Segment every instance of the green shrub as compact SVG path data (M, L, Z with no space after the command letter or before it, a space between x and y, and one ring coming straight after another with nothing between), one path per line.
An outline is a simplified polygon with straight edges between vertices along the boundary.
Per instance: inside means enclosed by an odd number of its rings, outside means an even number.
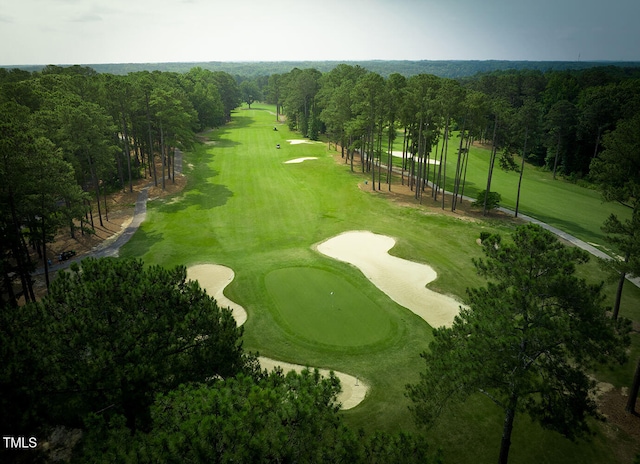
M487 196L486 205L488 210L494 209L498 207L501 200L501 195L497 192L490 192ZM483 207L485 200L485 194L486 190L483 190L478 193L476 201L472 203L472 207Z

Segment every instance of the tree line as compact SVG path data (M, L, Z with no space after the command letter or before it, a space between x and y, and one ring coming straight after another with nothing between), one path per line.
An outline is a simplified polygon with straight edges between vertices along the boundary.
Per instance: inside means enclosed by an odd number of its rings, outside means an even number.
M460 79L443 78L428 74L418 74L407 77L397 72L384 77L357 65L339 64L325 74L313 68L295 68L287 73L257 78L252 81L266 101L276 105L286 116L290 127L315 140L321 134L342 147L344 157L353 163L353 152L361 153L361 169L372 174L372 188L380 188L382 181L391 187L392 148L401 136L403 149L402 182L407 178L419 198L428 182L434 182L433 196L436 200L447 182L453 183L455 194L463 194L468 147L474 141L483 141L491 147L486 192L491 192L491 176L497 161L500 168L523 171L525 164L517 165L513 159L516 154L529 162L572 180L592 180L590 166L603 150L604 135L623 121L631 120L640 110L640 69L609 66L577 70L543 71L529 69L497 71ZM457 144L457 154L450 172L446 172L447 146L450 142ZM459 138L451 138L454 130ZM451 207L456 208L456 196Z
M164 189L167 181L175 181L173 157L176 149L188 149L195 140L195 134L205 128L221 126L230 119L232 110L240 104L240 91L236 80L230 74L194 68L183 74L160 72L140 72L122 76L99 74L93 69L79 66L67 67L47 66L42 71L31 73L16 69L0 69L0 176L3 180L0 186L0 258L2 266L0 306L15 306L21 296L26 302L36 300L30 277L37 263L30 257L33 249L44 265L48 285L47 245L60 229L68 228L70 235L91 233L97 223L103 226L103 218L108 219L107 193L116 189L131 191L134 179L147 178Z
M153 71L185 73L194 67L199 67L213 72L222 71L233 75L253 79L269 76L273 74L286 74L294 68L314 68L324 73L341 64L361 67L386 77L394 73L399 73L407 77L418 74L431 74L441 77L458 79L489 72L509 70L535 70L545 72L552 71L579 70L604 66L616 66L622 68L638 67L640 62L616 61L526 61L500 60L407 60L329 61L266 61L236 62L195 62L147 63L125 63L85 64L100 73L120 75L144 71ZM21 69L31 72L40 72L45 65L21 65L7 67Z

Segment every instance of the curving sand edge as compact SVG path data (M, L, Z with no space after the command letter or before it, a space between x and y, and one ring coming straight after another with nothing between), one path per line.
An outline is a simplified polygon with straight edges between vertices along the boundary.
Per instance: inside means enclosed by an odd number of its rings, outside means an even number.
M369 388L369 386L356 377L337 371L333 371L336 376L340 379L341 391L336 398L341 404L341 409L345 410L353 408L363 401ZM273 370L276 366L281 368L285 372L293 370L299 373L307 367L312 370L314 367L292 364L263 357L259 357L259 361L262 368L269 371ZM321 375L329 377L330 370L325 369L318 369Z
M197 280L202 288L209 294L214 297L221 307L230 307L237 324L242 325L247 321L247 312L243 307L225 297L223 292L225 287L232 281L235 275L232 269L218 264L199 264L187 268L187 278L191 280ZM340 380L342 390L337 397L342 409L349 409L355 407L363 401L369 388L365 383L355 377L345 373L333 371ZM271 371L274 367L279 366L286 372L290 370L301 372L306 366L298 365L279 361L260 356L259 360L262 368ZM330 370L324 369L318 369L322 375L328 376Z
M319 159L316 157L302 157L300 158L292 159L284 162L284 164L296 164L301 163L308 160L314 160Z
M452 297L435 292L426 288L426 285L436 279L437 274L430 266L392 256L388 252L395 244L394 238L365 231L349 231L338 235L315 246L316 250L329 257L354 265L375 285L393 300L418 315L433 327L451 326L455 317L459 312L461 303Z
M204 290L215 299L220 307L228 307L232 310L232 314L238 326L243 325L247 319L247 313L244 308L226 297L223 292L227 285L229 285L235 276L233 270L225 266L214 264L199 264L187 268L187 278L190 280L196 280Z
M307 139L288 139L287 142L288 142L292 145L303 144L308 144L323 143L320 141L314 141Z

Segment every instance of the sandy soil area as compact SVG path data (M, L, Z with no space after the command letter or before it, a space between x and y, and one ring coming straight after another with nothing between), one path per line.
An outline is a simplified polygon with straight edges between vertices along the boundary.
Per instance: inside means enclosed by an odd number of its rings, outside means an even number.
M340 380L342 390L338 395L338 401L342 404L341 409L345 410L353 408L363 401L369 388L365 383L351 375L340 372L332 371ZM261 367L270 371L277 366L281 367L284 372L293 370L299 373L306 367L300 365L292 364L263 357L259 358ZM328 377L330 371L326 369L319 369L320 374Z
M404 157L403 156L403 152L401 151L392 151L392 156L400 158ZM438 165L440 164L439 160L431 159L429 159L428 164L434 165Z
M317 245L317 250L322 254L356 266L370 280L393 300L418 315L433 327L450 326L459 311L460 302L453 298L427 289L426 285L436 279L437 274L430 266L392 256L387 252L395 245L395 239L365 231L350 231L339 235Z
M293 145L300 144L308 143L309 144L320 143L324 143L319 141L314 141L306 139L291 139L286 141Z
M290 160L284 162L284 164L294 164L301 163L308 160L315 160L319 158L315 157L301 157L303 158L298 158Z
M225 266L214 264L199 264L187 268L187 279L198 281L201 287L207 291L217 302L220 307L229 307L232 311L233 316L239 326L244 324L247 319L247 312L243 307L227 298L223 292L225 287L231 283L235 276L233 270Z
M223 293L224 288L232 281L235 275L232 269L225 266L214 264L199 264L187 268L187 278L191 280L197 280L202 288L206 290L209 295L213 296L221 307L230 307L238 325L244 324L247 319L246 309L225 297ZM335 375L340 379L342 390L337 399L342 405L342 409L349 409L358 405L365 397L369 386L353 376L340 372L334 371ZM259 357L262 369L272 370L275 366L279 366L286 372L293 370L300 373L306 366L292 364L263 357ZM319 369L322 375L328 376L329 370Z

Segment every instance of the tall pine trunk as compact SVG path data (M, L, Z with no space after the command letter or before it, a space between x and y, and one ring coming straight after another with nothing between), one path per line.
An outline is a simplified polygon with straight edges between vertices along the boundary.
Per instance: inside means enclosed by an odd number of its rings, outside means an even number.
M150 174L152 174L154 181L154 186L158 186L157 178L157 174L155 164L154 147L152 134L151 121L151 117L149 103L149 98L146 94L146 101L147 123L148 129L149 149L149 153L148 157L149 161L149 166Z
M498 118L496 114L494 123L493 138L492 145L492 149L490 159L488 175L483 206L483 216L486 216L487 212L487 202L491 189L491 184L493 171L497 149L497 145L496 136L498 124Z
M521 165L517 190L517 195L515 211L515 217L517 218L518 216L521 187L525 162L527 146L528 138L529 126L527 126L525 130L525 136L523 150Z
M445 147L444 152L444 159L445 160L441 161L442 167L442 209L445 210L445 203L446 181L446 170L448 151L449 129L450 119L448 113L447 115L445 130L445 138L444 143Z
M468 134L465 151L464 172L462 180L462 187L460 193L460 203L462 203L464 196L464 192L466 184L467 168L468 166L469 154L473 139L471 133Z
M164 135L163 126L161 122L160 123L160 146L161 154L162 176L162 189L164 192L165 188L165 179L166 175L165 173L166 161L164 141Z
M423 153L424 149L423 144L423 116L421 113L418 131L418 143L417 152L418 160L417 167L414 173L415 179L415 199L421 199L421 176L422 172L421 168L424 161L423 158ZM415 153L414 156L415 159Z
M123 132L125 153L127 164L129 191L131 192L133 191L132 186L132 181L131 158L131 152L130 148L128 131L125 116L123 111L121 115L122 128Z
M505 416L503 426L503 432L501 442L498 464L507 464L511 443L511 437L512 433L517 403L517 397L512 396L508 405L505 411Z
M636 368L633 381L629 393L627 404L625 410L629 413L634 413L637 400L638 394L640 390L640 357L639 359Z
M463 121L462 128L460 132L460 140L456 164L456 169L454 177L454 184L452 197L451 208L451 212L455 211L457 202L457 197L459 189L461 173L461 168L463 156L463 144L464 140L466 117Z
M626 280L627 272L625 271L620 271L618 283L614 305L612 313L612 318L617 321L618 317L620 308L623 289ZM624 263L625 268L630 259L630 254L628 251L625 255Z
M35 296L33 290L31 278L29 270L29 255L28 250L21 233L21 228L16 209L15 204L13 189L9 187L8 201L10 208L12 220L11 231L12 231L11 244L12 252L17 264L17 273L20 277L23 294L25 298L25 302L35 301Z
M404 126L403 143L402 161L401 166L401 182L403 186L404 184L404 176L407 163L407 141L408 143L407 134L407 129L406 125Z
M46 240L45 214L43 213L41 217L41 228L42 250L44 266L46 287L48 291L50 285L49 272L49 265L47 257ZM44 205L43 210L44 212Z
M100 192L99 183L96 172L95 167L92 162L90 155L87 155L87 158L94 188L96 197L96 204L97 204L100 226L104 227L102 219L102 215L100 203ZM93 220L92 223L93 226Z
M558 162L560 149L561 143L561 133L559 127L558 129L558 140L557 145L554 162L553 173L553 178L555 181L556 177L557 166Z

